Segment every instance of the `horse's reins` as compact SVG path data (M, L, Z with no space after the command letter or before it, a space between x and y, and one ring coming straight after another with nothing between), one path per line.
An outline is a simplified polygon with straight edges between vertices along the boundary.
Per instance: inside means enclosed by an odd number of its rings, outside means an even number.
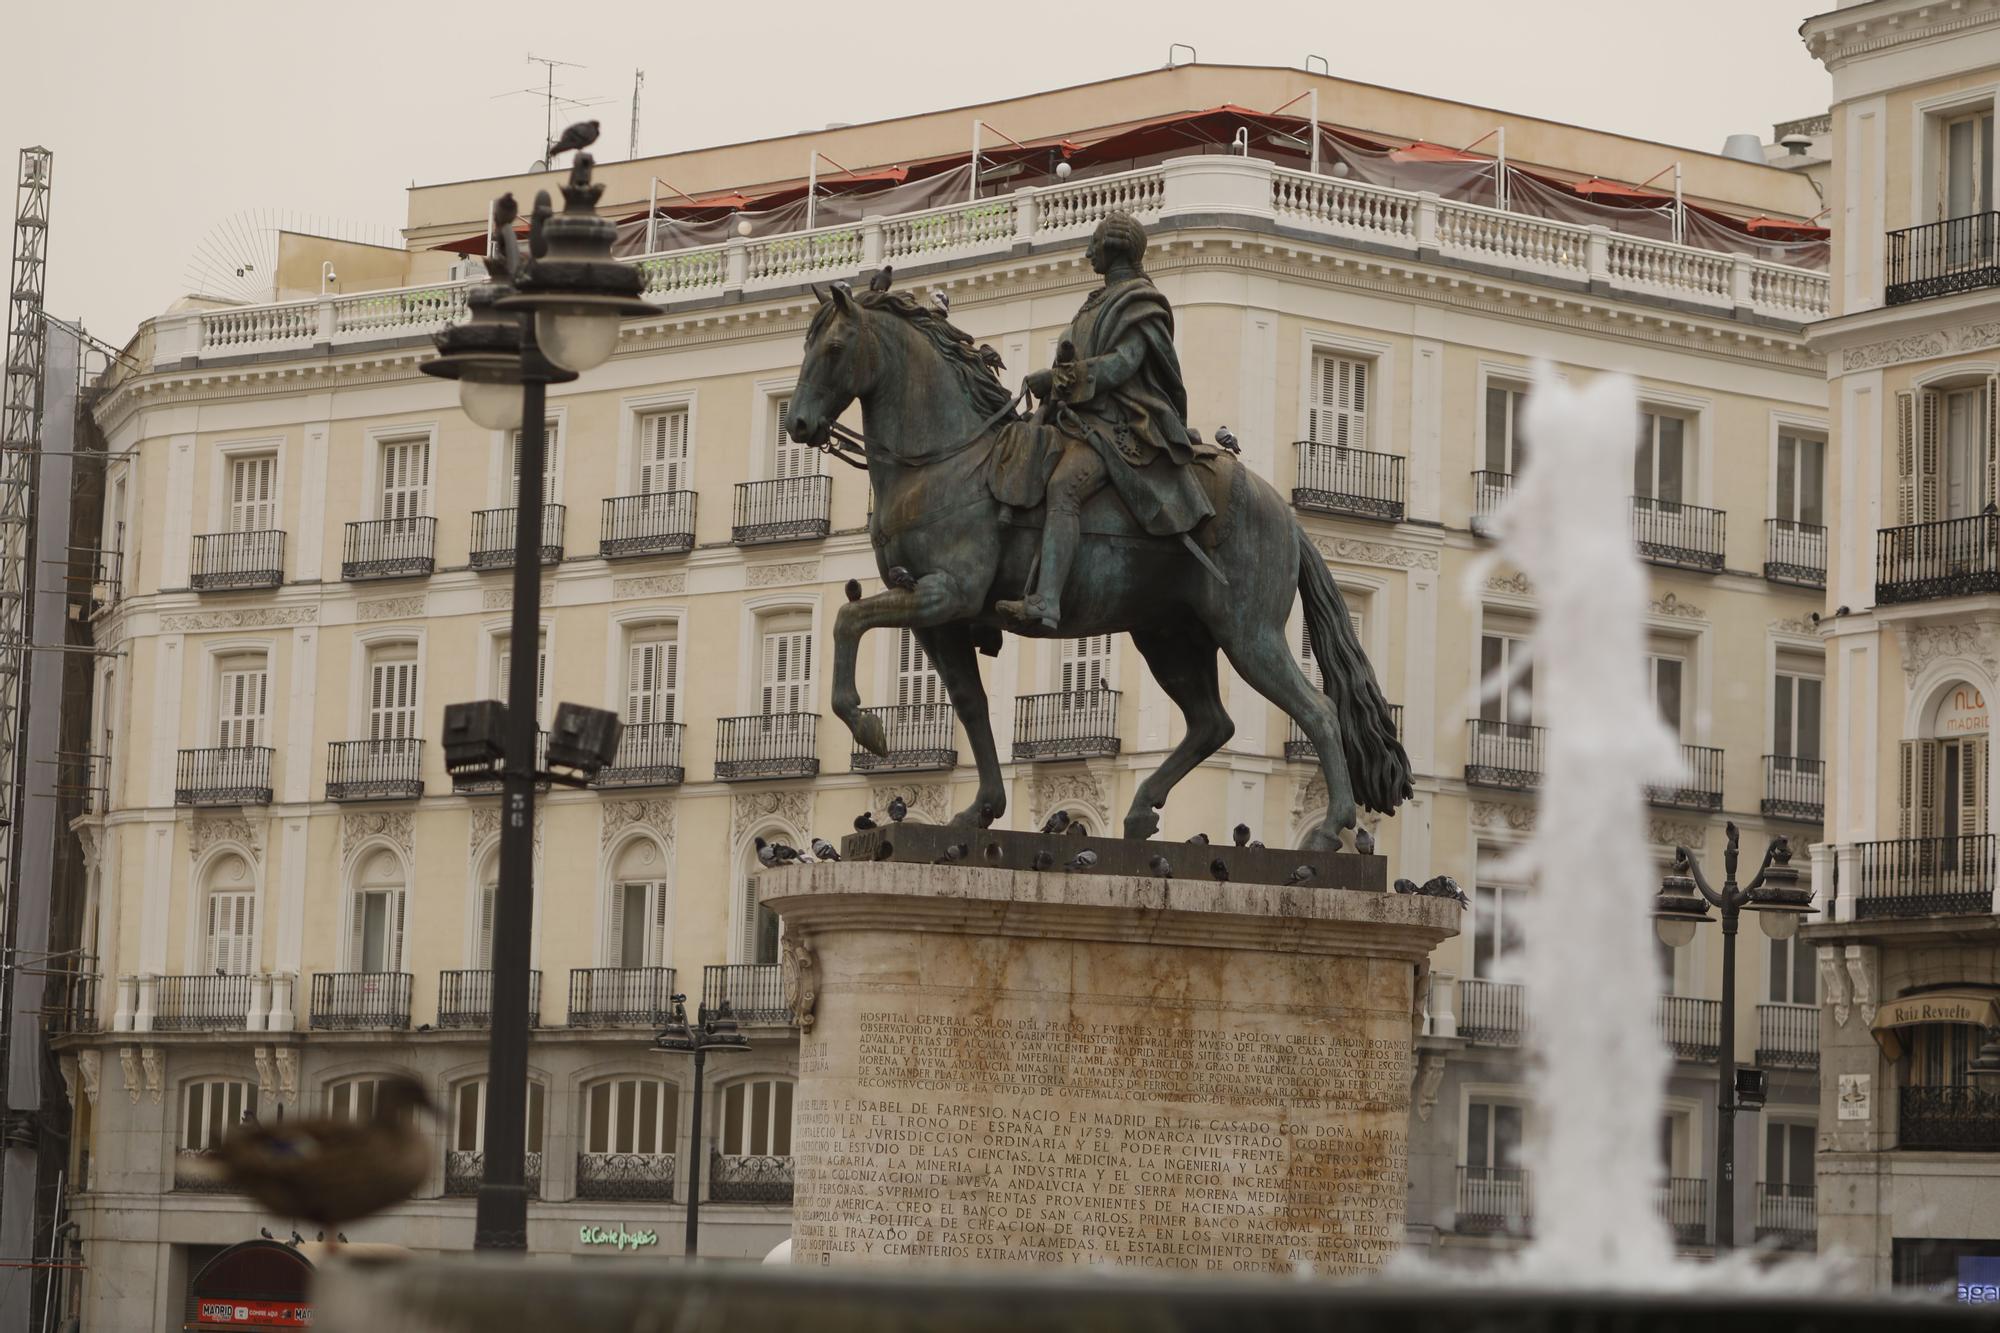
M1009 400L977 426L968 437L946 448L907 458L885 450L882 454L898 465L908 468L917 468L945 461L973 447L986 437L989 431L1012 414L1014 409L1028 396L1025 384ZM829 424L829 438L826 443L813 446L853 467L866 470L866 458L873 456L864 435L835 421Z

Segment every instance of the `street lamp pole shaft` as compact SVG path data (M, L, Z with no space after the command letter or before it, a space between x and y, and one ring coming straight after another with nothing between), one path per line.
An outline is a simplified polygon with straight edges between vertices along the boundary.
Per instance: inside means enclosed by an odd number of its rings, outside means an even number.
M533 852L545 438L545 383L534 372L542 360L534 343L532 317L523 318L523 414L518 465L511 630L498 879L492 939L489 1062L483 1133L484 1163L475 1221L475 1249L524 1251L527 1247L526 1126L530 939L533 908Z
M1737 1106L1734 1092L1735 1050L1735 954L1740 912L1740 897L1732 874L1724 890L1724 899L1720 915L1723 968L1719 1042L1718 1113L1716 1156L1716 1204L1715 1248L1718 1253L1734 1247L1736 1190L1734 1171L1734 1135Z
M700 1044L701 1031L698 1025L696 1032L696 1044L693 1051L693 1097L690 1121L690 1144L684 1248L684 1258L691 1259L697 1256L701 1181L702 1131L705 1051Z

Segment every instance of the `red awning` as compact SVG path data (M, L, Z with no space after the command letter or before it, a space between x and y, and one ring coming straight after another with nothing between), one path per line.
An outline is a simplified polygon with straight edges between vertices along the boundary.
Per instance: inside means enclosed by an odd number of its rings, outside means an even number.
M1568 189L1582 196L1605 196L1643 201L1650 207L1671 202L1673 196L1611 180L1593 177L1583 181L1566 183Z
M1418 141L1404 147L1391 150L1389 155L1392 160L1493 163L1496 159L1492 156L1472 153L1442 145Z

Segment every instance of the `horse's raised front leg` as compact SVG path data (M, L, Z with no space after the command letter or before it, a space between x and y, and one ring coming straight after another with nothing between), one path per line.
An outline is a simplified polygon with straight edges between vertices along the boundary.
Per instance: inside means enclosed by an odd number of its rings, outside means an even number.
M887 754L887 733L878 716L863 713L856 678L859 639L869 630L877 628L924 628L970 617L978 611L977 599L966 594L957 578L944 572L921 576L913 590L893 589L842 605L836 617L834 632L835 652L832 708L863 748L878 756Z
M1339 850L1343 831L1355 825L1358 812L1346 758L1339 713L1327 695L1312 686L1293 657L1281 626L1260 625L1246 631L1242 642L1225 644L1225 651L1239 674L1252 686L1296 721L1316 747L1328 794L1328 813L1323 823L1304 838L1307 848Z
M957 826L977 826L985 809L995 820L1005 813L1008 803L990 722L988 701L969 628L960 623L916 631L918 641L938 673L973 751L979 777L978 790L971 804L950 821Z

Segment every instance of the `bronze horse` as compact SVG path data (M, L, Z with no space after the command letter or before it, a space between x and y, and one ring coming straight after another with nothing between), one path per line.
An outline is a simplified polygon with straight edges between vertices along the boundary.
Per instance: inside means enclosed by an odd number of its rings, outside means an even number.
M1123 823L1126 838L1151 837L1172 787L1234 734L1219 688L1218 647L1246 681L1295 720L1316 746L1330 802L1325 819L1305 840L1309 847L1336 848L1362 806L1388 814L1411 793L1409 765L1389 709L1353 630L1341 593L1279 492L1230 455L1218 460L1230 499L1227 525L1206 553L1221 579L1177 538L1088 534L1061 596L1061 624L1053 631L1004 616L994 604L1021 595L1039 550L1038 514L1010 511L988 487L1002 433L1036 428L1015 420L1009 395L988 360L938 312L879 280L870 291L821 291L785 428L794 440L824 445L848 404L860 401L875 511L870 527L880 571L909 570L915 584L843 604L835 620L833 708L863 747L881 756L888 742L879 718L863 712L855 677L859 640L871 628L910 628L941 677L975 754L980 785L971 803L952 822L967 825L1005 813L1006 797L975 649L997 650L1002 629L1034 638L1128 633L1154 676L1185 717L1185 736L1161 765L1140 783ZM1313 688L1288 646L1287 622L1295 596L1302 598L1313 656L1324 670L1325 692Z

